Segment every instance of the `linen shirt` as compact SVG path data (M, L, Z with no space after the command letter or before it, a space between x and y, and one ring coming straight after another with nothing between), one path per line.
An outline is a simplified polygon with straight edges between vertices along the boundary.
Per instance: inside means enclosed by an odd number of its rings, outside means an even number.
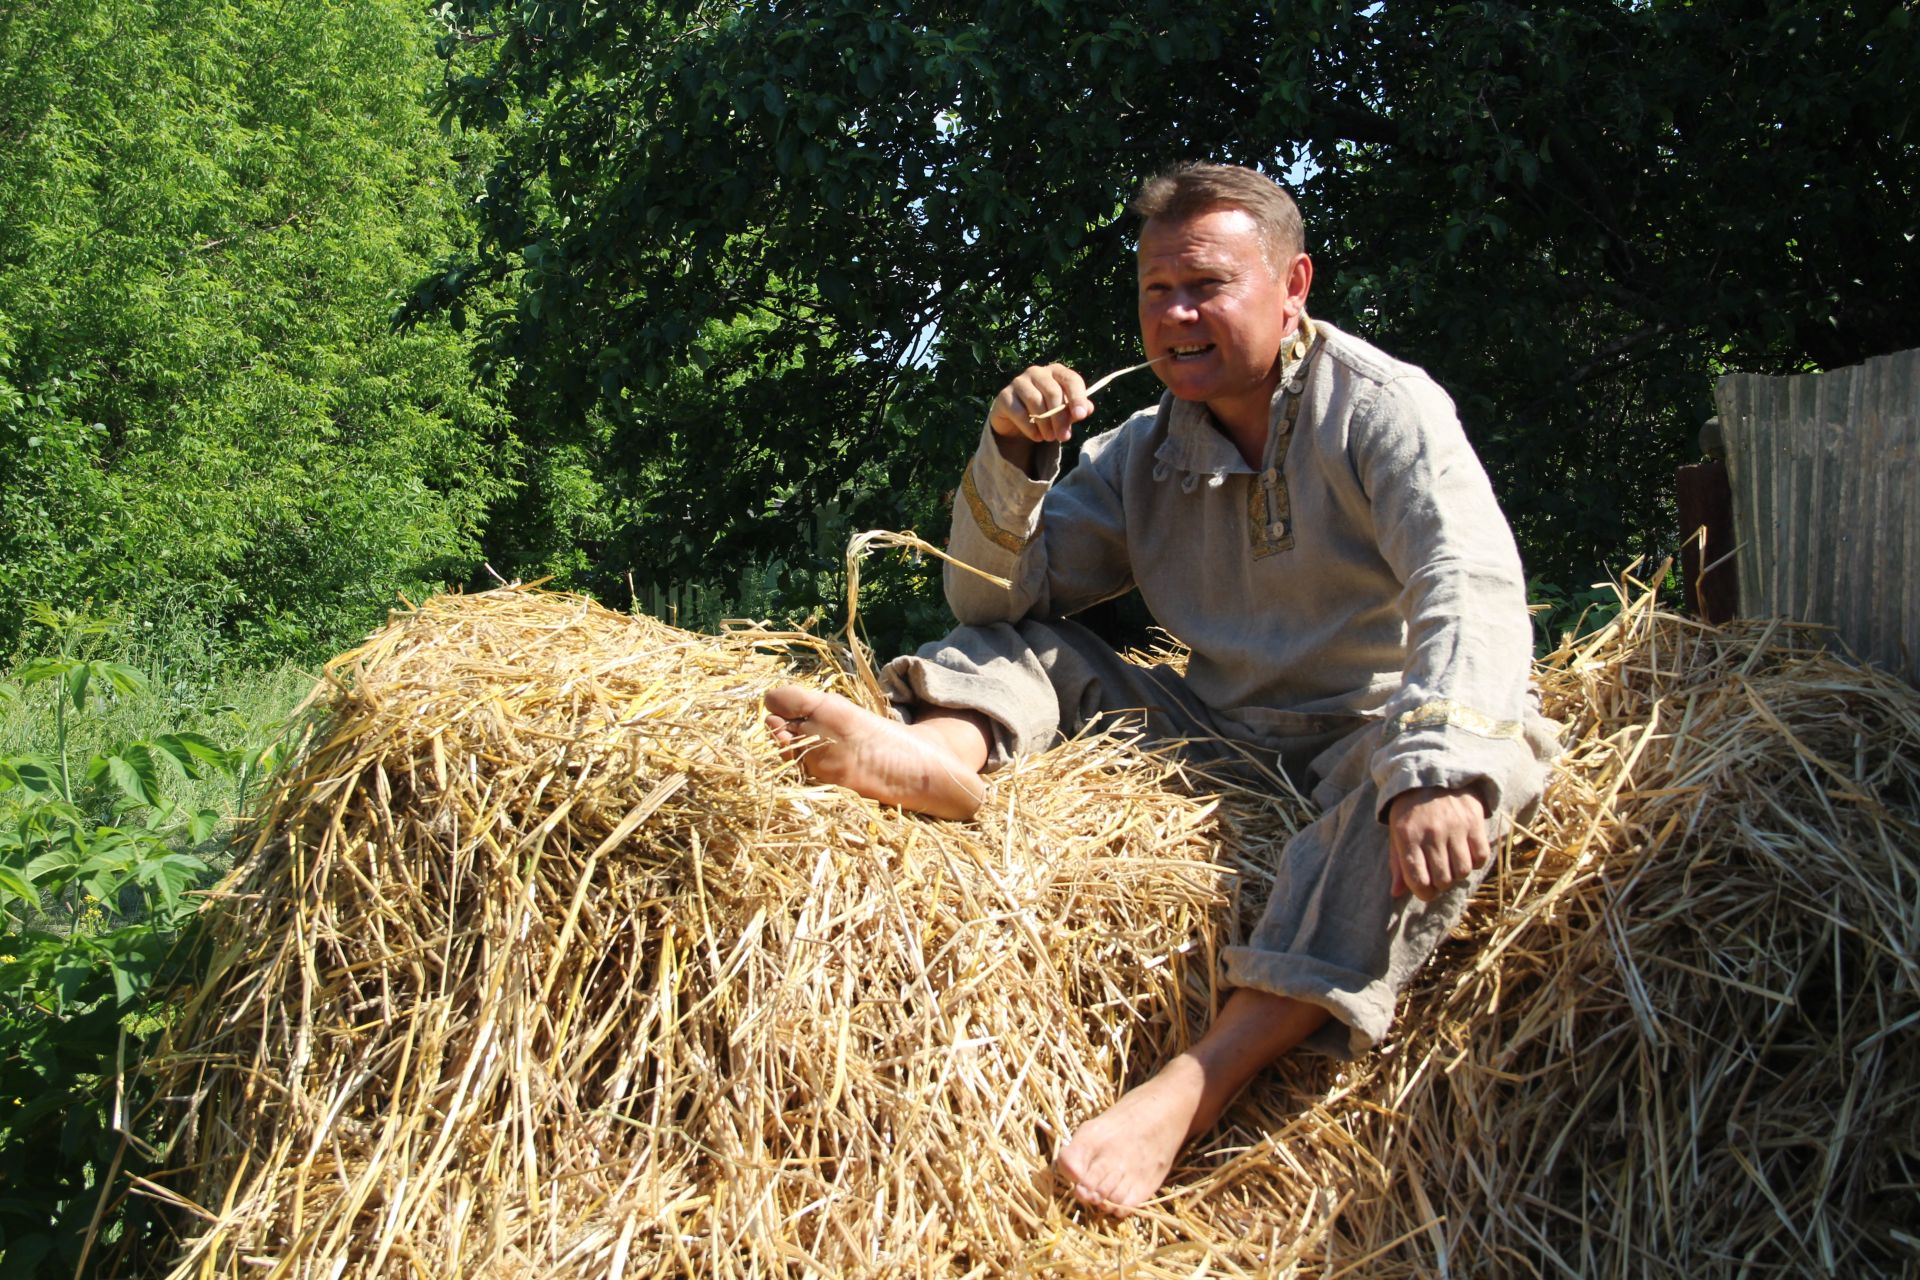
M1480 787L1491 812L1501 807L1500 785L1535 707L1528 679L1532 643L1521 566L1510 531L1446 394L1422 371L1327 323L1303 319L1296 352L1274 396L1265 466L1251 468L1202 405L1171 396L1084 444L1080 463L1062 479L1058 445L1036 444L1032 477L1006 460L986 430L960 485L950 549L961 560L1011 581L1006 590L949 565L945 593L959 622L976 625L1065 616L1138 587L1156 622L1192 650L1186 678L1203 702L1253 736L1304 735L1383 719L1387 732L1369 761L1381 812L1400 792L1420 786Z

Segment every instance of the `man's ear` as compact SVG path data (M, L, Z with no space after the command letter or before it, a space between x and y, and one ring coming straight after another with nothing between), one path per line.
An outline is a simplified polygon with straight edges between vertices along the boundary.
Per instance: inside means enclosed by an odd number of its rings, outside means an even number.
M1284 283L1287 303L1290 308L1300 312L1304 310L1313 275L1312 263L1309 254L1302 252L1295 255L1289 265Z

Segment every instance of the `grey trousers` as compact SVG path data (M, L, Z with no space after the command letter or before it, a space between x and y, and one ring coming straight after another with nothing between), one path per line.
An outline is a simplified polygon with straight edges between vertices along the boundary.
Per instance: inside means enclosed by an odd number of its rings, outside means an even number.
M1380 799L1368 763L1384 739L1384 724L1357 716L1307 716L1278 712L1218 712L1197 700L1176 670L1126 662L1086 628L1067 620L962 628L883 669L881 681L902 717L911 721L917 707L972 710L995 726L987 769L1044 748L1102 718L1133 719L1156 743L1176 743L1182 756L1203 768L1250 776L1277 770L1310 796L1320 815L1286 844L1263 917L1246 944L1223 953L1228 983L1319 1004L1334 1016L1305 1042L1305 1047L1343 1059L1361 1056L1388 1034L1398 994L1459 920L1484 870L1426 904L1409 894L1392 898L1388 829L1376 816ZM1536 802L1558 744L1554 723L1535 715L1512 753L1512 766L1499 792L1522 813ZM1489 818L1489 839L1503 835L1509 818L1504 812Z

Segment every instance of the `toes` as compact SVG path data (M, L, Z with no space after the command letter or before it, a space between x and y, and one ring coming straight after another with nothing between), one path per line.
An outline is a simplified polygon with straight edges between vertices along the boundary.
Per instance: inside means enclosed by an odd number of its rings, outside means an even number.
M1058 1158L1056 1164L1077 1199L1093 1209L1106 1213L1125 1212L1117 1207L1108 1194L1111 1189L1101 1167L1103 1163L1097 1151L1090 1153L1077 1149L1071 1142Z
M766 691L763 700L770 714L789 721L807 718L826 696L824 692L798 685L782 685Z
M1076 1180L1073 1184L1074 1195L1083 1203L1094 1210L1116 1217L1130 1216L1134 1207L1112 1197L1112 1188L1102 1189Z

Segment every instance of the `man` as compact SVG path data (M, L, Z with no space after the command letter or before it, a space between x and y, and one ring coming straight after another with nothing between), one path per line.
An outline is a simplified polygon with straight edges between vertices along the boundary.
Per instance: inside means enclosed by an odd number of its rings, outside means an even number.
M1321 816L1287 845L1265 915L1247 945L1225 955L1231 995L1201 1040L1072 1136L1056 1165L1085 1203L1126 1214L1156 1193L1185 1139L1206 1130L1260 1069L1296 1046L1356 1057L1386 1034L1396 994L1458 919L1487 862L1495 825L1536 801L1555 742L1529 691L1530 634L1521 569L1511 536L1447 398L1425 374L1305 314L1312 273L1292 198L1261 174L1229 166L1190 165L1148 181L1139 193L1138 308L1143 345L1166 389L1158 407L1087 443L1079 467L1058 478L1059 446L1094 410L1078 372L1057 364L1029 368L998 394L955 507L952 553L1011 582L1005 591L950 568L945 586L961 629L885 670L902 722L873 715L838 697L789 685L768 693L768 727L814 777L938 817L967 818L982 801L982 773L1105 714L1128 713L1206 764L1276 766L1311 790ZM1186 675L1128 665L1066 615L1137 586L1157 621L1192 649Z

